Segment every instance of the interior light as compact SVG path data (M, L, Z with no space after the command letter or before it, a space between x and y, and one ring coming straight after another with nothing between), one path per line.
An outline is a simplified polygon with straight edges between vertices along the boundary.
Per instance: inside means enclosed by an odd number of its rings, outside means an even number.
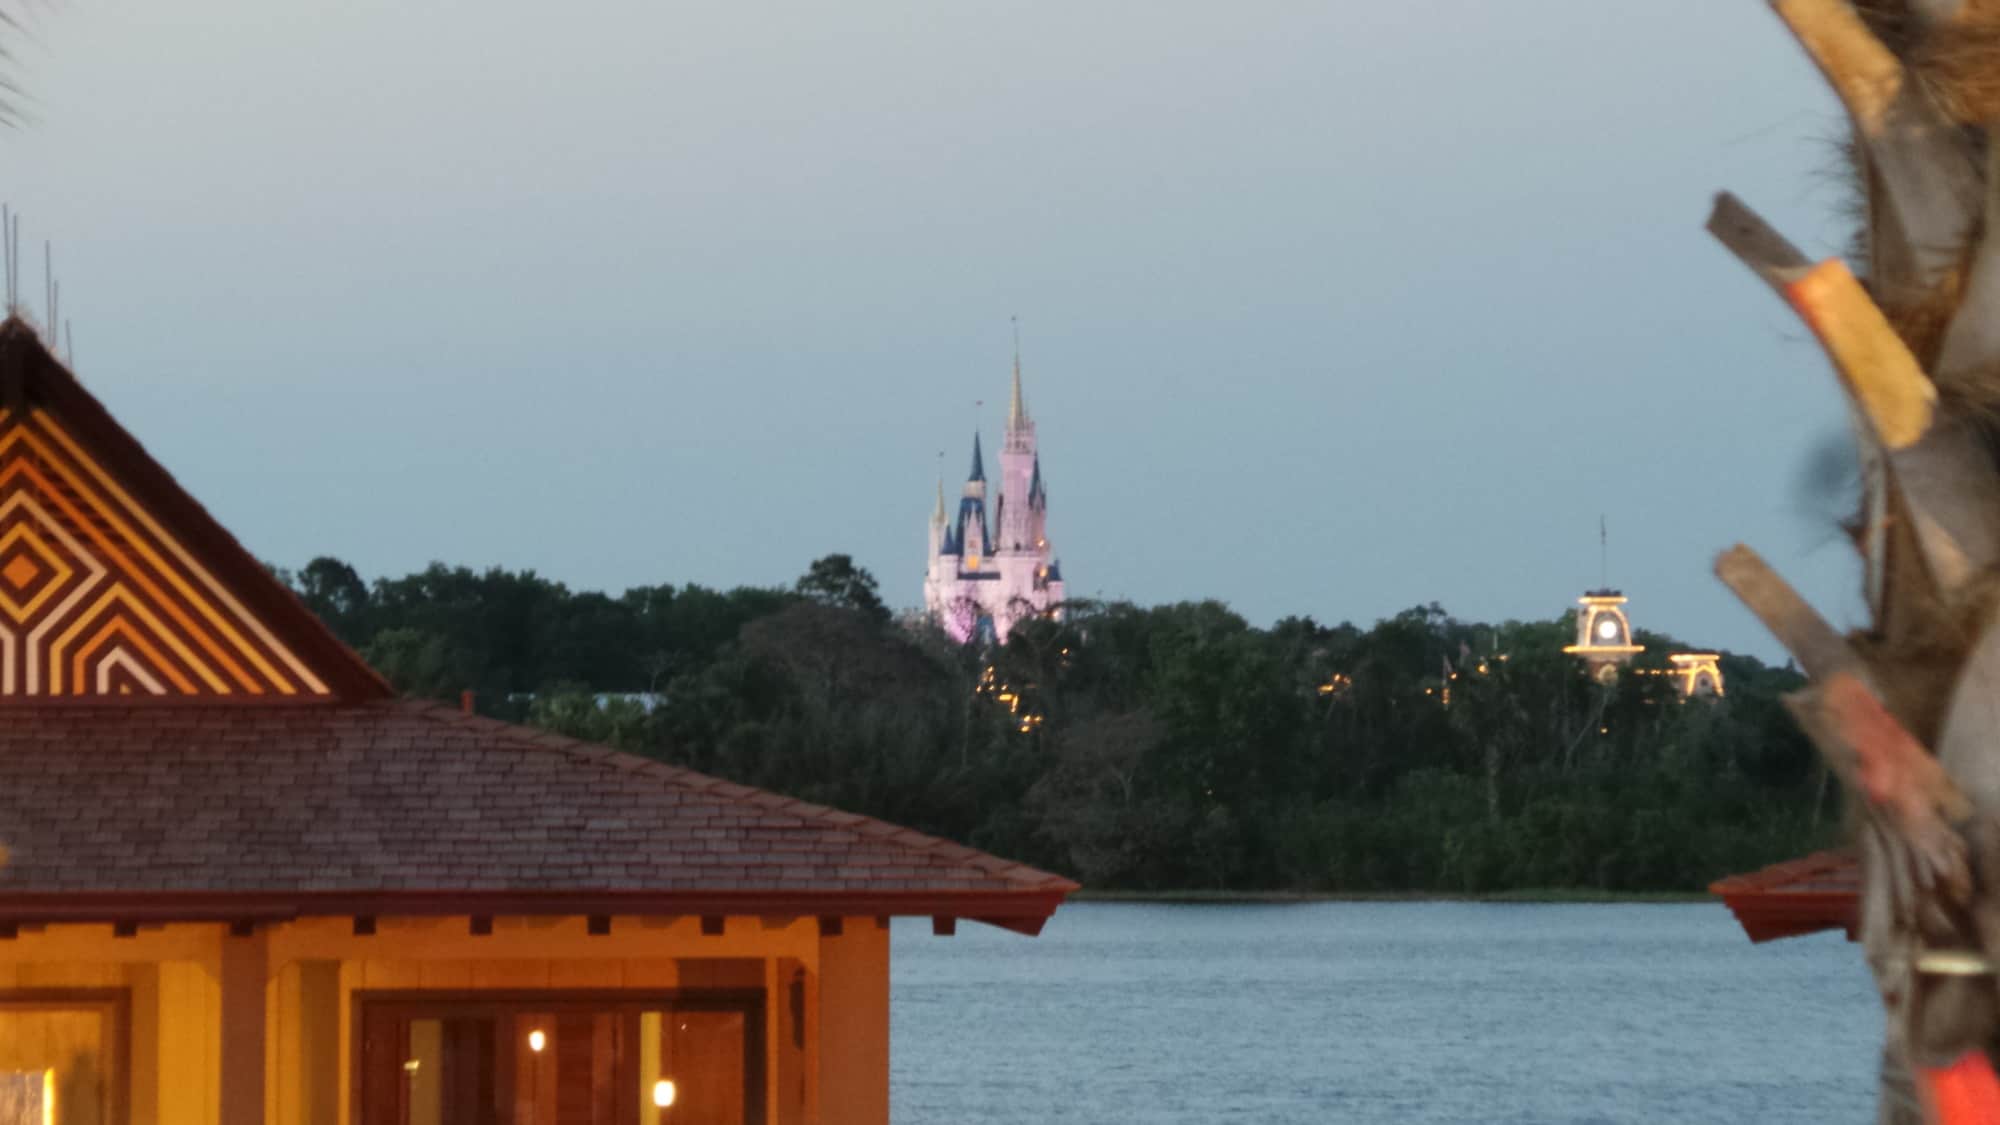
M408 1059L403 1064L403 1069L407 1072L413 1073L417 1072L420 1068L421 1063L419 1059Z
M530 1032L528 1036L528 1045L531 1051L539 1053L546 1047L547 1038L542 1030L536 1029Z
M654 1083L652 1091L652 1102L655 1107L664 1108L672 1106L676 1099L677 1092L675 1083L668 1079L662 1079Z

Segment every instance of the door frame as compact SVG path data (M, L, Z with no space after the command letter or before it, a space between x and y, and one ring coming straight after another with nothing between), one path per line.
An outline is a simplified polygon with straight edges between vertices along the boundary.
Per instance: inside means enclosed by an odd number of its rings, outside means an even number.
M38 988L0 989L0 1016L10 1012L55 1011L96 1011L105 1021L105 1065L108 1071L106 1086L109 1102L106 1125L125 1125L129 1120L133 1089L131 1038L131 989L127 987L103 988Z

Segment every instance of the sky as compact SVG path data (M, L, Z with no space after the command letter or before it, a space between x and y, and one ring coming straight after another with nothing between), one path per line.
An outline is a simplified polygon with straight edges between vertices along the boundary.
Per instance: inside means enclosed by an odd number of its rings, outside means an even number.
M1361 624L1433 600L1464 620L1547 619L1608 576L1639 627L1774 658L1778 650L1709 573L1717 550L1747 540L1841 626L1861 623L1857 571L1822 471L1847 432L1836 383L1792 314L1701 230L1713 192L1733 189L1815 257L1843 246L1835 104L1766 6L1728 0L1639 5L1587 0L1400 0L1396 3L1029 0L1007 4L682 2L50 0L15 49L33 120L0 136L0 196L22 211L29 298L40 304L42 240L51 239L81 378L170 470L259 556L288 566L333 553L372 577L446 563L531 569L585 590L655 583L787 584L824 553L851 553L896 605L918 605L935 479L962 483L975 428L992 448L1004 419L1014 316L1049 489L1051 532L1072 594L1157 602L1216 597L1261 626L1292 613Z

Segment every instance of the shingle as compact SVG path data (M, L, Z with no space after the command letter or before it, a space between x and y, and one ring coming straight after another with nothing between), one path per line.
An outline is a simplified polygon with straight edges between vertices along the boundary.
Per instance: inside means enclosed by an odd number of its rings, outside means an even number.
M915 832L556 736L410 701L334 705L136 707L11 705L0 723L0 838L9 848L0 893L159 891L218 892L522 889L581 891L1051 891L1072 886L1065 880Z

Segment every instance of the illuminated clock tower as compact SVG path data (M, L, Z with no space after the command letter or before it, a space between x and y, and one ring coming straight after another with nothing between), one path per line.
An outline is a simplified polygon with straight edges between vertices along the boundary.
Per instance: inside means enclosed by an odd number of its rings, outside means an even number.
M1617 590L1601 589L1587 592L1579 601L1577 641L1564 647L1564 652L1582 657L1595 680L1606 685L1616 680L1619 669L1644 647L1633 643L1631 626L1622 608L1628 600Z

